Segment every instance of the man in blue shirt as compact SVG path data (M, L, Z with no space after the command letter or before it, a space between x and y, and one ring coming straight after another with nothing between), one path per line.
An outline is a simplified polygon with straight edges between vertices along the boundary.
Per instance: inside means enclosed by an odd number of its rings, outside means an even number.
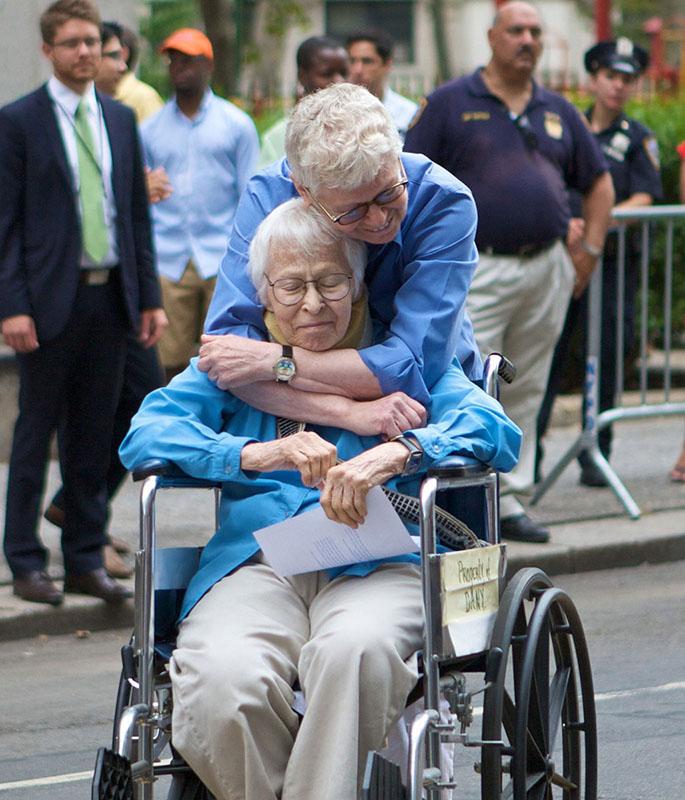
M263 410L287 415L296 408L299 419L322 424L349 425L341 398L374 399L400 390L425 405L429 391L456 355L470 378L480 378L481 363L463 306L477 257L473 241L477 216L471 195L462 183L422 156L402 155L400 139L384 106L365 89L347 84L339 84L302 99L291 117L286 144L288 158L252 178L238 207L228 251L222 263L207 321L208 332L239 334L203 337L199 366L222 388L230 388ZM247 251L257 225L271 209L299 194L323 216L335 231L368 244L366 279L370 307L375 326L373 344L359 351L346 349L316 354L295 351L297 374L288 386L275 381L271 368L280 354L272 343L264 342L263 308L246 273ZM401 433L402 420L389 409L386 434Z
M532 76L542 49L540 16L534 7L524 2L509 2L500 7L488 35L492 56L486 67L437 89L430 97L406 138L405 150L423 153L463 180L473 191L479 213L477 238L480 259L467 304L481 352L503 351L519 368L515 383L502 389L504 407L525 433L520 463L503 484L502 533L506 538L546 543L550 533L530 519L514 495L527 493L532 488L537 414L544 394L552 356L572 292L581 292L600 255L613 199L613 189L605 160L577 110L561 97L537 85ZM583 195L584 238L570 255L564 245L570 217L568 191L571 187Z
M197 29L181 29L170 35L160 49L169 58L169 75L176 94L159 112L144 123L141 129L147 164L153 170L164 169L171 185L171 195L152 206L153 228L165 309L169 320L169 327L160 341L160 356L168 377L183 369L196 350L221 258L225 251L239 197L254 169L259 151L258 137L253 123L245 113L232 104L214 95L208 87L212 72L213 52L208 38Z

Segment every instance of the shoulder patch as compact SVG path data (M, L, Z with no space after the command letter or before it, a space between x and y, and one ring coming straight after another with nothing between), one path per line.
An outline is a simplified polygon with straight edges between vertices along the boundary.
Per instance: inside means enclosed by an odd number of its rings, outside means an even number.
M648 136L643 141L643 147L652 164L656 170L660 170L660 158L658 142L654 136Z
M411 120L407 128L408 131L415 126L418 122L422 116L423 112L427 106L428 102L427 98L423 97L421 100L418 108Z

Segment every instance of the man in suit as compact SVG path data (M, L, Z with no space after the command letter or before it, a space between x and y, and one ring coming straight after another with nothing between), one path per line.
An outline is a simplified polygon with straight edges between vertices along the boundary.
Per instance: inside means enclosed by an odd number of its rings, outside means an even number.
M64 590L118 602L130 596L130 591L107 576L102 565L107 492L106 483L114 415L119 398L128 330L137 328L142 344L154 345L166 323L154 266L144 173L133 112L96 93L93 82L101 60L100 17L90 0L57 0L41 15L42 50L53 66L53 77L39 89L0 110L0 181L4 195L0 210L0 325L5 342L16 351L20 378L19 407L10 460L4 550L14 576L14 593L28 601L59 604L64 597L46 573L47 552L37 538L37 525L51 434L62 419L64 436L59 455L65 493L65 519L62 538L65 571Z

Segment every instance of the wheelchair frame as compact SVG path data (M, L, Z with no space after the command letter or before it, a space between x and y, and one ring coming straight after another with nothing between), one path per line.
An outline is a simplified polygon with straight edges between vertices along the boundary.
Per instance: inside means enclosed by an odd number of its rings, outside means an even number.
M363 788L363 800L437 800L456 787L451 775L443 776L440 767L440 749L443 741L481 750L481 760L475 766L481 777L481 800L554 800L597 800L597 747L593 684L589 656L580 618L568 594L553 586L546 573L534 568L521 569L500 592L500 604L487 651L468 657L446 657L439 584L440 565L435 522L435 501L438 490L480 486L486 494L486 543L499 545L498 473L474 459L452 457L431 467L420 488L421 563L425 620L422 687L425 707L411 723L406 789L399 778L399 768L376 753L369 753ZM221 485L184 476L168 463L156 461L143 464L133 472L134 480L142 481L140 507L140 549L136 552L134 632L131 643L122 648L123 667L115 713L112 751L99 750L92 790L93 800L152 800L156 778L165 774L174 776L168 800L210 800L211 796L179 757L163 764L158 758L170 740L171 685L164 668L159 666L155 641L155 576L157 568L155 496L161 488L213 488L217 523ZM513 380L513 366L498 353L485 360L485 391L498 398L498 378ZM473 696L483 693L482 737L472 739L467 732L474 718ZM474 693L466 690L466 673L484 672L484 686ZM451 719L444 722L439 712L441 691L450 705ZM559 732L561 736L561 770L555 762Z

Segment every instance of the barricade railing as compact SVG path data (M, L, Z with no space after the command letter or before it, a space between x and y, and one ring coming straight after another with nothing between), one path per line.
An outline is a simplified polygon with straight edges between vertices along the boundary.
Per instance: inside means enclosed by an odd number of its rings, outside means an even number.
M614 209L613 216L618 223L617 234L616 346L614 360L616 375L614 406L598 413L602 324L602 263L598 265L590 281L587 320L587 352L583 393L586 410L584 426L578 437L537 488L531 500L532 506L537 503L573 460L584 452L604 476L617 498L631 518L638 519L641 513L638 505L598 446L598 434L604 428L618 421L668 416L685 415L685 402L675 402L671 399L673 374L672 359L674 240L675 226L685 223L685 205L665 205L630 209ZM637 362L639 377L639 401L637 405L625 405L624 340L626 262L627 233L629 226L634 236L639 232L641 244L639 270L639 348ZM663 313L662 334L664 358L660 376L661 390L655 399L652 391L648 400L649 306L649 292L655 288L650 281L650 266L654 267L652 248L656 226L664 226L663 287L661 300ZM678 257L685 259L685 252Z

